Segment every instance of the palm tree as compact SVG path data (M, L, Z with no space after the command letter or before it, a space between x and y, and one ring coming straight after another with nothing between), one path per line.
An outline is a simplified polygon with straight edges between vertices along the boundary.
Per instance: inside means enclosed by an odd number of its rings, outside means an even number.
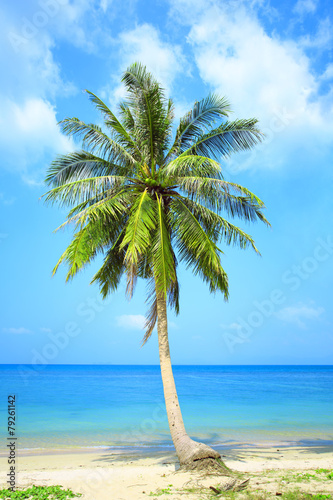
M263 138L255 119L228 121L229 105L226 99L212 94L199 102L181 119L172 142L173 103L165 97L163 89L143 65L135 63L126 70L122 79L127 91L127 99L119 105L119 118L92 92L87 91L90 99L104 117L105 129L93 124L87 124L77 118L67 118L60 122L63 133L82 139L82 150L60 156L50 165L46 180L51 189L45 195L46 201L70 208L66 221L61 227L72 223L76 226L73 240L60 258L53 272L64 262L68 267L67 281L71 279L100 252L104 257L103 265L92 278L92 283L98 283L103 297L116 290L124 274L127 279L127 294L132 297L137 277L147 281L147 302L149 306L143 343L147 342L157 322L160 362L166 407L172 439L181 465L190 467L208 460L220 458L220 454L205 444L193 441L186 433L179 404L173 375L168 341L167 304L178 313L179 307L178 261L183 262L207 283L211 292L221 291L226 300L228 296L228 279L221 263L222 250L216 245L222 240L227 244L237 244L242 248L251 247L258 253L252 237L222 217L221 213L251 221L259 220L268 224L262 212L265 204L245 187L223 180L219 161L232 153L250 149Z

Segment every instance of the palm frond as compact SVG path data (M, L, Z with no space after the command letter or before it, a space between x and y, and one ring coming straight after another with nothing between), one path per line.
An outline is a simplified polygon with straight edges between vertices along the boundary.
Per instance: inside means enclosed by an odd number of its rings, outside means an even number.
M103 298L106 298L109 293L116 290L125 271L124 258L125 251L120 249L120 243L124 230L121 230L114 244L107 250L103 264L96 274L94 276L91 283L97 282L99 285L101 293Z
M146 331L142 340L141 347L148 341L152 334L157 322L157 307L156 286L154 277L151 277L148 282L147 289L147 293L146 304L148 302L149 308L146 314L146 319L144 327Z
M68 266L68 272L66 277L66 281L70 280L94 258L99 250L101 252L110 239L110 232L106 232L101 221L99 221L93 223L91 222L77 232L72 241L60 258L53 271L52 276L56 273L61 263L65 262Z
M127 279L126 290L126 294L130 300L133 296L134 291L136 286L138 275L138 267L136 263L132 262L126 262L126 255L125 253L124 260L126 263L126 273Z
M155 205L146 188L140 195L138 195L130 211L124 236L121 245L122 250L126 246L125 261L128 266L134 265L137 266L142 255L144 255L149 247L151 240L151 233L156 226L156 210ZM132 269L130 273L134 273Z
M135 137L136 130L135 125L135 120L133 115L127 103L122 101L119 105L120 111L120 115L122 119L122 123L123 123L125 128L130 132L133 137Z
M156 285L156 281L151 269L150 269L146 276L148 278L147 291L147 295L146 302L149 306L146 316L146 321L144 327L146 331L142 341L142 346L145 344L152 334L156 324L157 320L157 306ZM169 288L167 291L168 303L171 308L179 315L179 285L177 275L175 271L175 279L169 284ZM177 260L172 248L171 246L172 255L173 254L174 267L176 270L177 264Z
M262 212L264 205L262 201L252 193L245 189L241 191L241 186L237 186L222 180L213 178L188 176L178 179L178 183L183 192L187 194L191 200L201 203L218 212L223 211L233 217L238 217L248 221L254 222L259 220L269 225ZM232 193L231 190L240 191L247 194L244 196L238 196Z
M215 121L224 117L227 117L230 111L230 105L225 97L221 97L215 94L209 94L208 96L200 101L195 103L193 107L180 121L180 123L177 129L175 140L171 148L166 157L165 162L166 163L171 159L173 155L180 154L190 147L192 143L196 141L207 129L211 129L212 125Z
M130 192L124 190L114 193L110 193L110 195L100 200L96 200L90 203L86 206L83 204L76 207L77 211L71 210L66 221L55 230L58 231L71 224L75 223L77 227L85 224L87 220L96 220L100 219L104 221L105 224L119 222L117 223L125 222L127 219L128 208L131 204L132 196ZM83 209L79 211L79 208L83 205Z
M222 240L228 245L236 245L243 249L251 247L260 255L252 237L238 227L232 224L215 212L195 201L183 197L181 200L187 207L203 228L206 233L213 242L217 243Z
M52 162L47 175L45 181L49 186L57 187L69 182L93 177L113 175L122 175L126 173L123 167L105 160L84 150L82 150L77 152L60 155Z
M98 284L103 297L116 290L124 274L127 281L126 293L131 297L138 279L144 279L148 284L146 301L148 306L143 344L150 338L157 321L157 296L163 296L173 310L179 313L179 285L177 273L178 260L184 263L208 285L211 292L219 291L228 299L228 279L221 261L223 253L218 244L236 245L243 249L250 247L259 253L252 237L236 225L229 222L225 216L252 222L259 220L269 225L263 214L265 205L255 194L237 183L227 182L223 179L220 161L231 154L250 149L262 140L263 136L258 127L256 119L227 121L230 108L227 99L212 94L195 103L192 109L181 119L173 140L171 140L174 106L172 100L166 98L161 86L142 64L135 63L124 72L122 80L127 92L126 98L119 106L118 116L95 94L87 90L87 96L104 118L103 128L74 118L67 118L59 122L62 132L82 142L82 150L58 156L51 164L46 177L50 190L42 196L45 202L69 208L67 219L58 229L74 224L73 239L55 266L54 274L62 263L68 266L66 281L71 279L100 253L104 256L103 264L93 277L92 282Z
M193 269L194 274L199 274L203 280L209 284L211 293L220 290L224 295L226 299L228 295L228 283L227 276L221 264L219 254L222 252L206 232L198 220L180 198L174 198L170 204L170 209L173 213L172 220L172 226L181 261L184 261L187 265Z
M213 158L217 160L221 157L227 157L231 154L243 151L250 149L263 140L263 135L256 126L258 122L255 118L249 120L238 120L231 122L227 122L212 130L198 138L195 142L184 151L181 155L196 154Z
M74 204L84 203L92 199L97 199L101 197L105 198L110 192L116 188L119 190L128 183L129 178L121 176L99 176L97 177L85 178L66 183L54 188L43 195L46 203L57 203L61 206L71 206Z
M60 123L63 133L70 136L79 137L82 141L83 145L83 149L88 149L91 153L101 157L108 162L117 163L121 164L123 166L130 165L134 165L136 162L131 153L122 145L111 137L105 134L99 126L92 124L87 124L75 117L73 118L67 118L61 121Z
M164 210L162 197L156 195L157 203L157 228L155 238L152 244L153 269L156 286L156 293L162 293L166 298L168 291L176 280L176 265L174 257L174 253L172 248L170 234L170 230L168 226L168 221Z
M104 115L105 121L105 125L111 128L117 135L118 142L122 144L127 151L131 151L132 156L136 158L139 163L142 159L142 156L137 144L125 127L108 107L100 98L90 91L86 90L85 92L87 93L90 99L95 105L98 110Z
M137 129L137 139L146 150L147 157L145 161L150 166L153 178L155 176L157 160L165 155L163 154L166 148L166 143L171 125L168 119L168 115L165 107L166 101L163 90L158 83L146 69L145 67L140 64L135 63L126 70L122 79L129 95L128 102L129 107L134 111L134 117Z
M208 177L219 178L221 175L221 168L219 163L206 156L200 156L192 154L182 155L173 160L160 171L160 177L164 179L174 178L177 183L179 178L192 175L199 177Z
M171 282L170 287L168 291L168 303L170 307L174 310L176 314L179 314L180 307L179 300L179 292L180 292L179 288L179 284L178 279L176 274L176 278L175 280Z

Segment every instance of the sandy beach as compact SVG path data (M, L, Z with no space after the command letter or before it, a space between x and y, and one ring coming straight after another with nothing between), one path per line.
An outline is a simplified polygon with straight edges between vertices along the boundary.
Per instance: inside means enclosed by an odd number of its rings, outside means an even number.
M22 452L18 455L17 468L17 484L19 488L31 485L60 485L82 495L83 500L119 500L157 498L181 499L185 495L188 499L211 498L212 490L208 487L225 483L224 478L212 476L203 477L197 474L178 471L177 458L173 453L162 453L151 455L116 453L112 450L95 450ZM249 490L265 491L267 495L275 496L277 492L296 487L303 491L333 493L333 482L319 469L333 470L333 447L319 445L308 447L256 447L246 448L238 447L222 450L223 459L229 468L244 474L244 478L250 477ZM6 487L7 459L2 453L0 478L1 488Z

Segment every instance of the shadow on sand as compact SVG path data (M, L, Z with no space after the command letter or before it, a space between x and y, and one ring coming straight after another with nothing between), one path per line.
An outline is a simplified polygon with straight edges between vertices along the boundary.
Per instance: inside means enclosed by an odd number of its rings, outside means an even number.
M246 462L250 455L264 458L273 462L280 459L283 450L290 449L294 449L299 454L315 453L316 454L333 453L333 435L332 440L312 439L307 439L292 441L264 443L238 442L234 440L229 440L222 443L217 442L217 436L213 434L207 438L201 441L211 446L218 451L219 451L223 459L241 462ZM171 444L166 446L148 446L142 447L138 446L116 447L112 446L104 452L101 457L94 459L94 462L108 463L121 462L133 463L139 460L155 458L156 464L163 465L169 465L174 464L176 469L178 468L178 460L176 454ZM271 453L274 449L279 455L275 456ZM195 440L200 441L200 437L192 436Z

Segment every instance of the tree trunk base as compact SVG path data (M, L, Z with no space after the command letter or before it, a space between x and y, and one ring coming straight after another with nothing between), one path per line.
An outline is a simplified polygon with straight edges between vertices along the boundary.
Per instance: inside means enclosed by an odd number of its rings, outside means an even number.
M177 451L180 462L180 470L193 471L199 471L208 474L231 476L233 473L223 462L219 453L209 446L203 443L197 442L187 436L183 443L183 447Z
M181 465L179 471L187 471L200 472L206 474L218 475L230 477L233 475L233 472L225 465L221 459L208 457L209 458L205 458L197 459L191 462L186 463Z

